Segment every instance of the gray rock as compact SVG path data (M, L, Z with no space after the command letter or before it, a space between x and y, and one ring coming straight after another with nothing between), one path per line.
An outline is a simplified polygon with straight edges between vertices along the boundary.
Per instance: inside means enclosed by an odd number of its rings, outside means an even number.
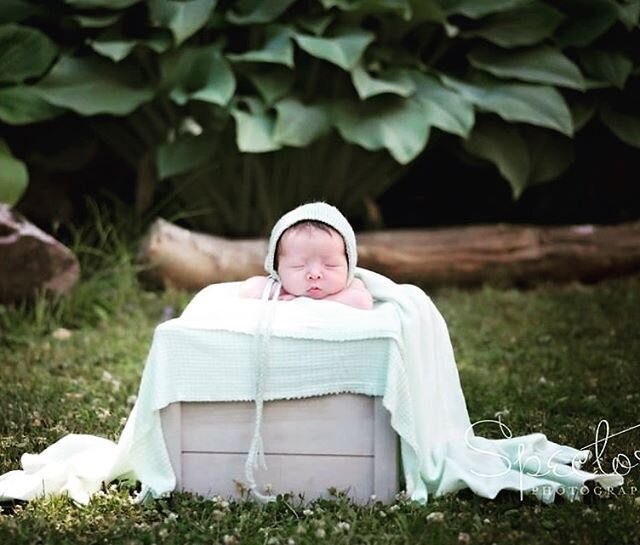
M78 260L68 248L29 222L21 215L5 204L0 204L0 303L11 303L30 297L39 289L52 293L61 295L67 293L78 280L80 270Z

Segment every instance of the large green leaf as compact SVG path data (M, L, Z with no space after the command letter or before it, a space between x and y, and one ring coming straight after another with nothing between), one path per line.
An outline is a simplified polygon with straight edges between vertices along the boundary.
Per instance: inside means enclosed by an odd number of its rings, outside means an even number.
M172 47L172 35L167 29L149 29L145 36L137 39L138 43L147 47L157 53L163 53Z
M305 147L320 137L328 133L331 127L327 113L322 106L304 104L294 97L288 97L279 101L275 106L277 113L277 118L273 134L274 140L280 144L295 147Z
M446 13L442 8L438 0L409 0L410 5L411 7L410 20L413 24L429 21L442 23L449 34L454 27L449 26L446 20Z
M484 0L480 1L476 0L437 0L439 4L447 15L459 14L471 18L476 19L484 17L488 15L512 9L529 3L531 0Z
M500 173L511 185L513 196L517 199L526 188L531 170L531 162L526 143L516 126L511 124L493 122L485 119L478 119L469 138L463 141L463 148L469 153L487 160L496 165Z
M44 100L53 105L70 109L82 115L108 114L123 115L130 113L140 105L153 97L154 89L142 80L139 67L124 61L117 65L100 57L85 57L81 58L62 56L47 76L34 87L34 91Z
M556 179L566 171L574 161L573 141L569 138L556 132L527 125L521 128L528 147L531 160L531 171L528 183L531 185L548 182Z
M110 13L95 15L87 15L75 14L70 17L83 28L103 28L108 27L116 23L123 14L120 12L108 12Z
M156 155L156 164L158 179L163 180L175 176L196 170L204 165L211 160L218 141L218 135L214 133L209 133L205 132L199 135L185 134L178 137L173 141L160 146L157 150Z
M444 131L466 137L474 124L474 111L472 103L457 92L446 87L435 77L417 72L413 72L412 76L416 86L416 92L415 97L422 106L424 118L428 124Z
M597 109L597 105L595 97L591 94L583 94L572 99L569 103L575 132L580 131L593 117Z
M135 41L124 37L121 32L117 27L112 27L102 32L96 39L90 42L91 47L99 54L107 57L116 62L119 62L128 56L136 45Z
M479 36L495 44L509 48L536 44L551 36L564 17L562 13L548 5L538 1L532 0L526 4L491 15L481 21L475 29L461 33L465 36Z
M303 15L296 18L296 22L297 26L316 35L322 35L334 19L334 14L330 13L319 15Z
M404 99L397 97L379 96L364 102L354 102L347 100L337 101L332 104L332 121L345 140L357 144L370 151L386 148L396 161L402 164L407 164L418 155L426 146L431 128L425 120L420 103L410 98Z
M511 185L514 198L518 199L527 186L552 180L556 178L566 170L573 161L573 150L570 139L547 130L529 126L517 126L495 119L483 119L477 121L469 138L462 143L467 152L490 161L496 165L501 174Z
M585 81L578 67L559 50L548 46L540 46L519 50L506 50L486 46L473 49L468 56L470 63L477 68L484 70L500 78L512 78L524 81L567 87L581 90L585 89Z
M234 24L243 25L272 22L282 15L296 0L239 0L235 5L237 11L231 11L227 13L227 19Z
M0 83L19 83L29 78L41 76L49 67L58 53L58 48L46 35L35 29L10 23L0 26Z
M294 33L291 27L283 25L268 25L265 30L265 42L262 48L252 50L239 54L227 54L227 58L234 61L249 62L260 62L282 64L289 67L294 67L294 62L293 47L291 40Z
M33 87L20 85L16 86L0 88L0 120L13 125L21 125L38 122L57 117L65 110L52 105L45 101L34 91Z
M174 37L176 44L180 44L190 37L203 27L207 22L216 4L217 0L191 0L187 1L161 0L148 0L149 12L152 22L156 26L162 27L170 29Z
M375 36L372 32L357 28L344 28L331 37L318 37L299 34L293 37L301 49L313 56L327 61L337 65L347 71L352 70L359 61L368 45L374 40Z
M242 63L239 69L244 76L250 81L259 92L267 105L272 104L289 93L294 83L294 73L289 69L281 66L273 65L262 65L258 63Z
M391 44L384 45L379 43L374 43L367 49L366 62L363 58L360 62L366 65L368 70L373 71L380 71L385 67L389 68L394 67L408 67L423 66L419 51L411 51L405 48L400 48ZM441 31L437 28L431 27L430 31L424 34L430 34L432 30L434 34ZM421 49L425 48L424 43Z
M587 45L606 32L616 21L618 17L618 12L614 3L609 0L564 0L561 5L567 14L567 18L556 34L556 40L561 47L573 46L582 47Z
M157 53L164 53L173 46L173 40L171 32L165 29L155 28L147 28L141 36L131 37L126 38L120 26L114 26L103 31L93 40L88 43L97 53L118 63L129 55L136 45L145 46Z
M633 69L633 62L621 52L613 50L588 49L579 51L579 60L586 73L597 80L607 82L621 89L623 89L627 80Z
M71 6L81 9L108 8L106 9L122 9L133 5L142 1L143 0L64 0L65 3Z
M334 7L344 11L359 11L367 13L380 13L389 12L396 13L408 20L412 15L412 10L411 3L407 0L320 0L324 8L328 10ZM420 0L428 4L428 0Z
M19 200L27 186L28 180L28 172L24 163L13 156L9 148L3 139L0 138L0 202L6 203L10 205L14 205Z
M160 60L160 66L164 86L169 89L172 100L178 104L183 105L191 99L204 101L226 107L235 92L235 77L227 62L221 54L219 46L212 45L205 47L182 47L163 56Z
M393 94L405 97L409 96L415 91L415 86L406 70L392 68L381 72L378 77L373 77L367 72L360 62L352 69L351 74L353 84L359 96L362 100L381 94Z
M258 153L274 151L282 147L274 139L275 118L273 114L269 112L263 103L256 98L248 97L244 97L237 100L231 111L236 123L236 143L240 152Z
M632 147L640 148L640 116L637 112L633 113L626 112L622 113L613 109L610 104L605 102L599 107L599 114L601 121L621 140Z
M2 0L0 3L0 24L11 23L16 23L35 15L41 15L46 13L46 8L32 4L24 0Z
M116 62L121 61L129 55L135 46L135 42L125 41L96 41L91 43L91 47L98 53Z
M632 0L631 2L624 4L616 4L620 21L624 24L629 32L638 26L640 18L640 0Z
M526 84L505 83L488 78L476 78L471 82L463 82L447 76L442 76L443 82L460 93L479 108L495 113L507 121L525 122L534 125L553 129L570 136L573 134L573 128L571 114L563 97L557 90L551 87Z

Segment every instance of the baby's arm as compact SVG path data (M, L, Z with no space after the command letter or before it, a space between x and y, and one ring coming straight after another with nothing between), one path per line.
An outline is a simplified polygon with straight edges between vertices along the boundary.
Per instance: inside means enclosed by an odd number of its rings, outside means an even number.
M268 280L268 277L264 276L254 276L242 282L239 288L238 295L244 298L261 298ZM290 294L283 289L282 287L278 300L290 300L295 299L295 296Z
M324 298L324 300L330 300L342 303L359 309L370 310L373 308L373 297L362 280L355 278L348 287L337 293Z

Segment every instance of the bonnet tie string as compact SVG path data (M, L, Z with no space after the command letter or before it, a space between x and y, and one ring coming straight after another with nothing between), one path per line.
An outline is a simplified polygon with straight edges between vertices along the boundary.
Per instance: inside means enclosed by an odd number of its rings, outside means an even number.
M256 345L257 365L255 398L255 423L253 435L245 464L245 477L249 485L249 489L256 499L263 502L275 501L277 496L262 493L258 491L254 473L259 463L263 469L267 469L261 430L263 411L266 374L270 361L271 337L276 306L281 288L280 282L269 277L262 296L261 312L257 326Z
M287 230L299 223L310 222L320 222L339 233L344 241L348 268L347 286L353 280L357 263L357 251L355 234L347 219L337 208L321 200L304 204L284 214L272 228L264 263L264 267L269 276L262 298L263 303L256 331L257 369L255 404L256 419L254 432L245 466L245 476L256 499L270 501L276 497L261 494L257 491L254 472L259 458L266 469L261 433L261 427L266 375L270 361L270 341L275 313L281 287L281 283L277 272L277 257L279 240ZM275 294L270 293L275 286Z

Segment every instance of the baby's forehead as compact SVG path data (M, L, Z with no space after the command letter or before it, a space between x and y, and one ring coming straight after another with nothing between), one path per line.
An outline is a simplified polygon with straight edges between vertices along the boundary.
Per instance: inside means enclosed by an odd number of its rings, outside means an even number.
M337 230L331 226L323 222L316 220L302 220L292 225L283 231L283 235L290 233L297 233L301 232L314 233L323 232L329 234L335 234L341 236Z
M332 227L321 222L315 221L305 221L293 225L285 230L282 234L278 242L278 251L280 250L283 244L286 244L290 240L300 235L311 237L335 237L342 242L341 247L346 248L342 235Z

